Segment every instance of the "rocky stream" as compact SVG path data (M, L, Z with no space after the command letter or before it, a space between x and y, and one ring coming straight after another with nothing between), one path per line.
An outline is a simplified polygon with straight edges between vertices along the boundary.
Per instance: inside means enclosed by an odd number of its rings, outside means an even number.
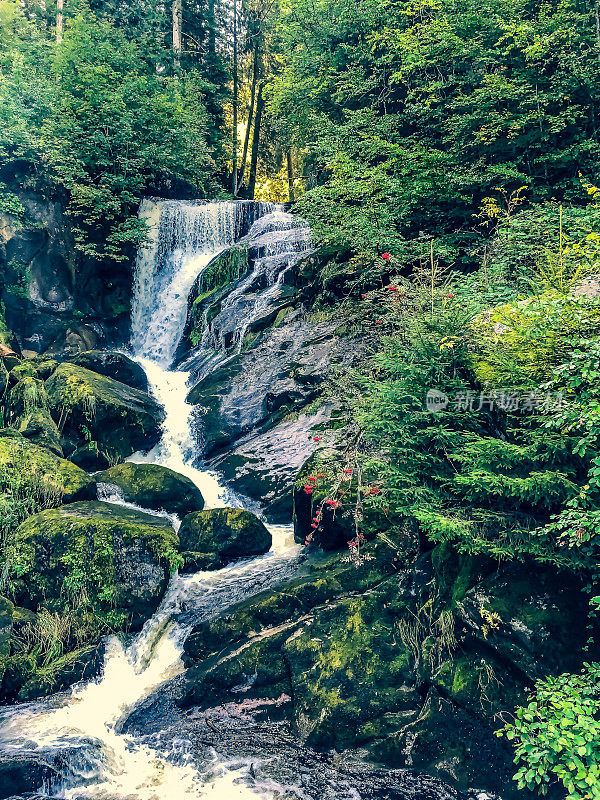
M311 499L300 489L307 475L340 459L335 432L336 404L321 394L332 365L351 365L361 355L363 343L343 329L340 318L312 316L302 300L311 262L310 232L302 221L272 203L147 200L139 210L152 230L149 242L137 255L131 304L131 340L56 348L46 343L5 369L15 412L24 423L0 431L0 461L53 472L60 484L60 501L23 521L17 533L30 543L34 567L25 575L21 595L1 605L0 658L4 704L0 711L0 798L159 800L260 798L295 800L471 800L510 796L511 752L494 734L502 710L515 707L542 668L567 667L574 640L583 640L586 624L576 624L582 599L578 587L531 569L460 558L442 545L433 549L399 522L368 543L369 559L358 567L343 557L349 536L344 520L330 520L327 551L303 547L312 512ZM92 528L95 543L112 536L115 582L112 604L127 614L129 633L114 633L31 674L23 672L16 635L50 596L61 596L55 573L76 561L71 542L85 542ZM49 400L37 424L18 405L25 389L41 385ZM447 604L450 616L428 619L432 596ZM426 663L418 655L428 636L431 640Z

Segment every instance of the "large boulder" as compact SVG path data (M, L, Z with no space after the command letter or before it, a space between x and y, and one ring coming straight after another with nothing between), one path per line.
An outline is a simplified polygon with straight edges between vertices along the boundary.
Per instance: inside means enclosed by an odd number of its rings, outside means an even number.
M111 613L121 627L139 627L155 610L168 584L170 572L178 563L176 534L167 519L102 502L79 502L41 512L25 520L15 532L15 542L24 565L24 605L36 607L41 601L51 610L61 611L79 594L85 594L98 613Z
M48 398L43 381L36 377L26 376L21 379L13 386L8 395L7 402L8 408L13 419L35 410L48 408Z
M32 442L60 457L64 456L60 441L60 434L57 426L50 414L46 409L37 409L21 417L18 424L18 429L21 434Z
M159 440L164 413L159 404L150 396L113 379L96 373L72 363L61 363L46 383L49 406L56 419L63 423L63 430L65 453L69 442L72 451L91 440L96 441L102 451L121 460L141 449L150 449Z
M20 753L0 753L0 800L26 800L20 793L25 793L28 799L34 797L30 793L37 790L57 773L58 769L53 767L43 755L24 750Z
M98 443L94 441L90 441L78 447L70 454L69 459L71 461L82 469L89 472L95 472L106 469L110 466L110 461L107 454L99 447Z
M298 311L284 311L279 321L275 320L273 326L246 342L243 350L220 367L201 379L189 392L188 401L198 407L198 413L202 418L200 446L205 457L211 456L250 432L254 434L272 427L283 418L302 409L317 398L333 364L351 364L361 352L361 344L338 335L339 321L312 324ZM196 363L193 358L189 363L193 371L204 375L202 359Z
M114 379L131 387L144 392L148 392L148 381L145 372L141 366L125 355L117 351L103 350L90 350L79 354L70 359L72 363L85 368L91 371Z
M206 568L219 566L237 558L264 554L270 549L272 542L271 534L259 519L246 510L230 508L221 508L192 513L185 517L179 530L181 550L213 558L202 566Z
M126 462L112 467L96 476L98 482L117 486L124 500L146 508L166 511L182 517L193 512L203 510L204 500L200 491L191 479L164 466Z
M62 502L68 502L94 498L96 494L95 480L75 465L24 437L14 429L5 428L0 430L0 470L18 477L22 485L30 487L30 492L37 495L44 494L43 500L45 505Z

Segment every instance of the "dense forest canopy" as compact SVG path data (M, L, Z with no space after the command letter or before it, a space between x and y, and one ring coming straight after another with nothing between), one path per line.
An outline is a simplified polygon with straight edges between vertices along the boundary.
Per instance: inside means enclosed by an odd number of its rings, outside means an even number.
M21 199L30 190L61 202L71 220L76 264L92 260L129 275L135 250L148 233L137 212L143 196L285 201L311 225L314 249L295 276L303 311L320 321L339 317L364 348L360 365L334 370L325 389L339 411L346 449L337 474L320 473L325 483L300 487L313 501L346 508L356 524L353 547L379 535L417 529L429 548L449 547L463 559L542 566L581 580L590 606L588 650L595 654L600 517L600 236L597 200L600 182L600 6L588 0L174 0L0 0L0 212L18 225L25 212ZM563 788L571 800L600 798L600 771L598 667L584 651L579 660L580 672L538 680L527 705L495 725L515 745L519 788ZM437 622L455 617L459 600L439 594L429 603ZM208 325L207 297L226 283L220 277L194 300ZM305 545L320 543L323 510L309 521ZM452 400L439 414L423 403L431 389ZM34 511L8 502L6 529ZM240 276L238 261L222 274ZM344 500L331 499L345 480Z

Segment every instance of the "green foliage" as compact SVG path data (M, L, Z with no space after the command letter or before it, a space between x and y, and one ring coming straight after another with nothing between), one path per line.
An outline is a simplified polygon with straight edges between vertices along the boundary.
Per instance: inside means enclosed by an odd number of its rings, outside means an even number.
M36 480L4 465L0 465L0 592L4 590L12 581L20 578L26 570L28 563L27 553L15 542L13 534L18 525L27 518L41 510L52 507L60 501L59 493L51 489L41 476Z
M442 238L458 264L471 261L473 249L483 241L473 222L484 200L503 188L509 196L520 187L527 187L526 197L533 202L554 199L580 201L586 196L578 177L579 170L594 183L598 169L598 43L590 8L571 0L550 6L519 0L499 3L446 0L390 3L386 0L290 0L282 5L279 28L283 65L271 88L271 107L291 125L303 154L310 185L299 206L313 223L319 241L335 247L373 251L377 246L401 257L426 234Z
M25 17L16 2L1 0L2 14L7 21L0 50L0 160L10 165L20 158L35 164L47 163L56 186L68 192L68 211L73 218L76 247L84 256L122 261L145 236L145 226L137 218L137 204L153 183L175 176L196 185L200 191L211 191L215 167L207 141L206 80L193 70L177 77L163 73L149 57L149 38L140 31L141 39L130 36L101 13L96 14L78 2L79 13L70 18L61 45L49 44L44 30ZM13 197L7 197L13 211L18 210Z
M25 212L25 210L17 195L12 192L8 191L5 185L0 182L0 213L3 213L13 217L18 224L22 222Z
M544 795L553 786L560 785L567 790L567 800L597 800L600 796L600 664L586 664L580 675L566 674L541 680L536 685L536 690L526 707L517 710L514 722L509 723L497 734L505 736L514 743L518 768L515 778L520 789L536 789Z
M137 203L151 179L159 173L175 173L201 184L210 171L211 163L204 141L206 118L202 107L200 86L192 77L183 81L160 79L148 64L139 48L109 23L81 16L71 21L63 43L57 50L54 65L56 84L53 112L43 126L41 135L47 159L60 181L70 192L70 211L78 221L77 247L89 256L107 255L118 260L123 258L125 245L140 243L146 230L135 214ZM105 241L97 241L104 228L109 230Z
M479 318L473 321L473 327L480 349L474 364L475 373L482 384L492 387L532 388L547 380L554 370L567 359L575 343L600 334L600 300L550 290L545 292L493 308L481 314Z

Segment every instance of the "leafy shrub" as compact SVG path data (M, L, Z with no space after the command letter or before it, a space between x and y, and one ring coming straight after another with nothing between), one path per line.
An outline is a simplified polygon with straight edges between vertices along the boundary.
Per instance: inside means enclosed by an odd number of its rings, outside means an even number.
M526 706L517 710L515 719L497 733L514 742L518 768L515 778L520 789L536 789L542 794L546 794L549 788L558 784L567 790L567 800L598 800L600 796L600 664L586 664L579 675L565 674L540 680Z

